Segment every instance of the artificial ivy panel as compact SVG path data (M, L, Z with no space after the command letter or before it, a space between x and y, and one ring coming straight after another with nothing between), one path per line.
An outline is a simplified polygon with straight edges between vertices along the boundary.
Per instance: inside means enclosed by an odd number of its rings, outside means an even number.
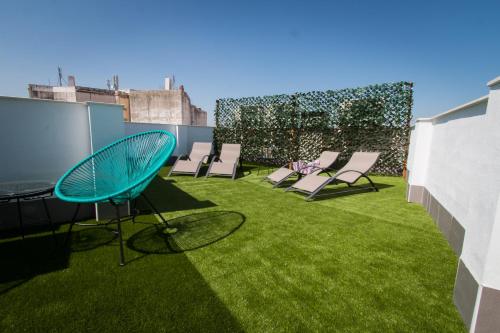
M219 151L223 143L242 143L242 159L246 161L279 165L298 160L312 160L317 158L323 150L328 150L341 152L338 163L338 167L346 163L354 151L377 151L381 153L380 159L373 171L384 175L401 175L405 165L409 140L410 121L412 114L412 84L407 82L372 85L360 88L352 88L333 91L298 93L290 95L280 95L234 99L228 98L216 100L216 125L214 136L216 146Z

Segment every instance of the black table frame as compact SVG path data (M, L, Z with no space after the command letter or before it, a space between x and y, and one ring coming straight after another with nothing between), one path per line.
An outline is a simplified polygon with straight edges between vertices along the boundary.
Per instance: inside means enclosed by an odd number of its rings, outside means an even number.
M22 239L25 240L25 230L24 226L21 206L21 202L25 201L29 201L41 199L43 205L47 220L51 229L54 240L56 243L56 238L54 225L46 202L46 198L53 196L54 188L53 186L42 189L36 190L19 193L15 193L7 195L0 195L0 203L5 204L14 201L16 202L17 212L20 230Z

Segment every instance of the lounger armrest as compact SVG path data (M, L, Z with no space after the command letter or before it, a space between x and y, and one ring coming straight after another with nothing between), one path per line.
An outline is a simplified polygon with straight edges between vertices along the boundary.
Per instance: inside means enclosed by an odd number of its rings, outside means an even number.
M208 162L210 158L210 154L206 154L208 155L203 155L200 160L201 160L202 163L206 163L204 161L206 158L207 162Z
M336 179L338 176L348 172L355 172L359 174L361 175L359 176L367 177L367 174L359 171L357 170L342 170L344 171L335 174L333 178L334 179Z
M219 159L220 162L227 163L239 164L239 159L223 160Z
M323 172L327 173L331 178L331 176L329 172L330 171L334 169L327 167L328 168L324 168L317 166L309 166L309 168L312 168L312 172L311 173L315 172L319 170L321 170L322 171L318 173L321 173Z

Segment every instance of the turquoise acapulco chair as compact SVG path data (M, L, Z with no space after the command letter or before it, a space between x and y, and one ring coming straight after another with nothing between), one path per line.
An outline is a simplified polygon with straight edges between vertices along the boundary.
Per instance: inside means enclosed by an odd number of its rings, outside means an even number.
M121 139L101 149L80 162L68 171L60 178L55 187L55 195L63 201L77 203L77 207L69 228L68 234L69 238L81 204L86 203L111 203L116 209L116 219L111 220L106 224L117 222L117 231L120 247L120 266L125 264L121 228L120 207L141 195L166 225L166 222L150 200L145 196L143 192L172 154L176 144L176 137L167 131L156 130L132 135Z

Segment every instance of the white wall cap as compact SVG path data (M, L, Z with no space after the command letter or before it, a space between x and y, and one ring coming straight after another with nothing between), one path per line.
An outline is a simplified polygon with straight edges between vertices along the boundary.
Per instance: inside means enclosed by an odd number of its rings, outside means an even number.
M7 96L0 96L0 99L11 99L23 101L29 101L47 103L58 103L77 104L82 104L84 105L88 103L86 102L76 102L57 100L47 99L31 98L27 97Z
M421 122L432 122L433 120L433 118L418 118L416 121L416 123Z
M154 126L171 126L186 127L205 128L213 129L216 127L214 126L207 126L189 125L176 124L160 123L144 122L140 122L132 121L131 122L127 122L125 123L132 124L136 124L145 125L143 124Z
M122 104L112 103L97 102L93 101L86 101L88 102L83 102L84 104L91 105L103 105L112 106L123 107L123 105Z
M496 78L492 80L487 83L487 86L491 88L496 85L499 84L500 84L500 76L496 77Z
M452 113L460 111L477 105L485 102L488 101L489 95L486 95L479 98L461 105L444 112L433 117L427 118L419 118L415 121L418 122L430 122L445 116L447 116Z

